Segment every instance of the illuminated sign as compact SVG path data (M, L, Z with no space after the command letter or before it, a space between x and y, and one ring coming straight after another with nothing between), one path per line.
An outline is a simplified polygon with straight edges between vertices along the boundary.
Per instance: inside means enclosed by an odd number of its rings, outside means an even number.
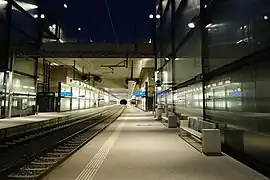
M72 96L72 92L61 92L60 95L64 97L71 97Z
M243 93L241 92L231 92L230 91L229 96L234 97L242 97Z
M134 96L139 97L145 97L146 96L145 92L139 91L137 91L133 93Z

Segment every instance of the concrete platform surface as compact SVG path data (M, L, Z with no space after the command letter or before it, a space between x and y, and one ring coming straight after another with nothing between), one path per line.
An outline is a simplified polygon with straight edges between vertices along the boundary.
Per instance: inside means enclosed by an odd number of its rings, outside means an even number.
M49 120L62 117L66 117L69 115L65 114L63 114L54 112L52 113L40 113L37 115L33 115L22 117L16 117L8 119L0 119L0 129L2 129L9 128L26 124L31 123L32 123Z
M15 117L8 119L0 119L0 130L2 129L11 128L17 126L25 125L26 124L38 122L50 120L58 118L67 117L71 116L69 117L80 115L97 111L101 111L106 108L109 106L107 106L105 107L95 108L87 109L72 111L63 112L57 113L59 112L40 113L37 115L33 115L21 117Z
M246 166L227 156L213 157L208 157L196 150L184 141L177 135L179 129L169 129L160 123L154 120L151 113L146 113L133 107L128 107L124 114L116 121L95 138L47 176L43 180L137 180L266 180L267 178Z

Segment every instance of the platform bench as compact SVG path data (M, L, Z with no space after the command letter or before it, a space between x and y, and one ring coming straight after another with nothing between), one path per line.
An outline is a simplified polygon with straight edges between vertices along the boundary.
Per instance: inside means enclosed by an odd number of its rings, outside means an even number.
M183 131L187 134L194 136L199 139L202 139L202 133L203 129L214 129L216 128L215 124L210 122L204 121L202 119L195 117L189 117L188 120L180 120L180 133L181 137L183 135L182 131Z
M202 119L194 117L189 117L188 120L181 120L180 123L180 136L183 136L184 134L189 135L191 135L198 139L202 142L202 150L204 154L209 155L222 155L221 151L221 147L220 130L216 128L215 124L210 122L204 121Z

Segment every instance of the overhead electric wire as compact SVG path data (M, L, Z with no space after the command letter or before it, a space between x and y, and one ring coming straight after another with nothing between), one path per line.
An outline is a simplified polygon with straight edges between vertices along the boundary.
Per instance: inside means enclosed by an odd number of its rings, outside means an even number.
M109 6L107 0L104 0L105 2L108 13L109 18L111 25L113 33L117 47L117 48L120 52L120 48L118 40L117 35L115 31L115 26L114 26L111 14Z

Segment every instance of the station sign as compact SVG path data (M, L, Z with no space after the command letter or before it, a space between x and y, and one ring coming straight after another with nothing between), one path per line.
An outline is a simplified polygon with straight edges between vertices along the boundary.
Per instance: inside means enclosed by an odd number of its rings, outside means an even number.
M147 94L143 91L135 91L133 94L134 96L139 97L145 97L146 95Z
M72 97L73 93L72 95L72 92L68 92L64 91L66 92L62 92L59 94L63 97Z
M229 96L234 97L242 97L243 95L243 93L238 91L234 92L230 92L229 95Z

